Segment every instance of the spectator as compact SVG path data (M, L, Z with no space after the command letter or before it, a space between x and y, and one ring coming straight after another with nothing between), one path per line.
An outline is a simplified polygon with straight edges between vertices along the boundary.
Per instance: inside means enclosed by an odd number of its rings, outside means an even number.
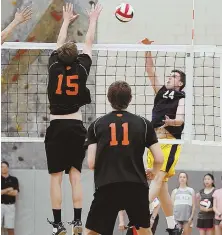
M196 199L195 196L195 192L193 188L188 187L188 177L187 173L183 172L181 172L178 177L179 185L179 187L173 190L171 196L174 207L174 215L175 219L179 225L183 228L183 235L190 235L192 231L194 214L195 212L195 203Z
M3 228L7 229L8 231L8 235L14 235L14 231L15 213L15 206L16 196L18 195L19 189L18 179L17 178L10 175L9 174L9 166L8 162L2 160L1 165L1 221Z
M218 189L214 192L213 197L213 209L215 213L215 218L214 222L215 228L215 235L222 235L222 188ZM222 176L221 179L222 181Z
M158 199L156 197L153 202L150 205L150 216L151 214L150 222L150 226L152 230L153 235L155 234L156 230L159 220L159 215L160 203ZM119 214L119 230L124 231L127 227L125 226L124 215L124 211L120 211ZM132 228L134 227L129 227L126 235L132 235L137 234L136 229Z
M197 201L199 205L200 209L199 213L198 214L197 227L199 230L200 235L213 235L214 233L214 226L213 219L214 221L213 201L213 196L215 189L214 180L214 176L209 173L204 176L204 188L200 190L197 194Z

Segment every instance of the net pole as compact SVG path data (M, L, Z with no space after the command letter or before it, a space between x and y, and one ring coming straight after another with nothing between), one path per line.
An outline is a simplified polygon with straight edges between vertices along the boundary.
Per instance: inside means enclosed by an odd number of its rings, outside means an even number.
M220 54L220 117L221 131L221 144L222 142L222 54Z
M191 45L193 46L194 45L194 41L195 29L195 0L193 0L192 5L193 3L192 12L192 36Z
M186 77L189 79L186 79L186 89L185 108L185 118L184 137L184 141L188 143L192 143L193 138L192 135L193 115L193 107L193 84L194 76L193 78L194 72L194 46L195 26L195 0L193 0L192 3L192 27L191 42L191 46L189 50L186 54Z
M193 47L191 46L189 51L186 54L186 78L187 76L186 83L186 89L185 108L185 117L184 136L184 141L188 143L192 143L192 134L193 116L193 84L194 76L193 78L194 72L194 56Z

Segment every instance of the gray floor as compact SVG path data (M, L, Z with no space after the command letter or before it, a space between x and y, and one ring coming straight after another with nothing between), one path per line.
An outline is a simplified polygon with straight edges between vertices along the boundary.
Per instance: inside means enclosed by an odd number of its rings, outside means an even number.
M16 235L37 235L42 234L42 230L45 234L51 234L51 227L47 224L46 219L52 217L50 206L49 193L49 178L46 170L15 170L11 173L19 178L20 186L20 193L17 202L16 225ZM93 175L92 171L88 170L83 170L82 177L84 195L83 218L83 222L85 222L93 196L93 192L94 188L93 183ZM64 177L63 186L63 220L68 221L72 219L73 215L73 211L71 199L71 193L67 177ZM202 188L202 178L206 172L197 172L192 171L188 172L189 176L189 185L197 191ZM166 222L161 212L160 221L157 231L156 235L161 235L165 234ZM221 187L221 172L213 172L216 179L216 183L217 187ZM176 179L178 178L174 177L170 182L170 191L177 186ZM119 235L123 233L118 232L117 223L113 234ZM193 235L199 234L194 225ZM69 232L70 235L70 229Z

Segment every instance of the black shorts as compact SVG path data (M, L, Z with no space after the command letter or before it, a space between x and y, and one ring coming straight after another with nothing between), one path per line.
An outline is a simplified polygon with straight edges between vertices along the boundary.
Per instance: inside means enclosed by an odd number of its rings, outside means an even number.
M71 167L75 167L79 171L81 172L82 165L85 155L84 144L87 132L84 126L82 121L78 120L70 119L57 119L51 121L49 127L47 128L45 140L45 147L47 159L49 173L56 173L64 171L68 174L71 168Z
M97 189L94 195L94 199L91 205L86 224L86 228L90 230L94 231L100 234L112 235L118 213L121 210L125 210L128 216L131 225L136 227L149 228L150 226L150 217L148 196L149 190L146 186L142 184L136 183L126 182L128 183L115 183L100 187L101 188Z
M203 230L208 229L213 229L214 225L214 219L197 219L197 228L201 229L205 229Z

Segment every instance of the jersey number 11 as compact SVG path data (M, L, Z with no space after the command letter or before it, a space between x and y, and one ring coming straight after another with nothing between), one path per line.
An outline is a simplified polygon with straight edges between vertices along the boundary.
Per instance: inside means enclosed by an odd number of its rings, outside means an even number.
M116 125L115 123L111 123L109 126L111 129L111 137L110 146L117 146L119 144L117 140L116 133ZM123 136L122 145L127 146L125 145L129 145L128 132L128 123L124 123L122 124L123 130Z

